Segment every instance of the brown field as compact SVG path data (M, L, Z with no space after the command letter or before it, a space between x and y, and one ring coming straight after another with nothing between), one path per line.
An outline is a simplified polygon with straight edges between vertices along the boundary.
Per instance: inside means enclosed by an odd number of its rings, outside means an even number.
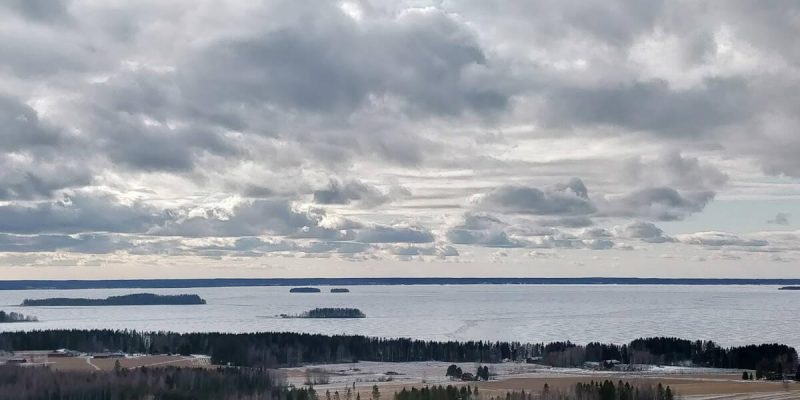
M103 370L108 370L113 369L116 361L119 360L122 368L138 368L143 366L150 367L164 366L187 367L206 367L210 365L204 360L191 357L181 356L159 355L148 355L139 357L115 359L90 359L91 363Z
M479 388L493 394L502 394L513 390L540 391L546 382L552 389L564 389L575 386L576 383L610 379L616 381L621 380L635 384L660 384L670 387L681 396L698 395L718 395L748 393L765 393L789 391L796 391L800 399L800 384L792 383L785 387L782 382L747 381L740 381L736 375L699 375L667 377L662 376L644 377L617 376L601 376L585 377L573 376L569 377L513 378L500 381L485 382L478 384Z
M75 357L47 357L45 352L18 352L16 355L20 357L26 357L29 361L29 365L46 365L55 370L72 371L78 371L113 370L117 360L122 368L156 367L161 366L190 367L211 367L207 359L173 355L149 355L124 358L93 358L85 356Z
M578 383L609 379L616 381L621 380L635 384L648 384L670 386L680 398L687 397L693 399L717 399L732 400L756 398L761 399L800 399L800 383L791 383L756 381L740 381L737 374L725 375L710 375L644 376L623 376L617 375L597 376L517 377L485 382L468 382L472 387L477 386L483 395L504 397L506 392L523 390L534 393L541 391L546 382L552 390L567 389L573 387ZM387 382L378 384L381 393L385 396L413 387L421 388L426 385L422 383L409 383ZM360 393L362 399L370 399L372 383L356 383L356 392ZM338 389L341 393L347 388L343 386L339 388L329 388L331 392ZM466 385L466 382L451 382L455 385ZM316 388L323 393L325 388Z

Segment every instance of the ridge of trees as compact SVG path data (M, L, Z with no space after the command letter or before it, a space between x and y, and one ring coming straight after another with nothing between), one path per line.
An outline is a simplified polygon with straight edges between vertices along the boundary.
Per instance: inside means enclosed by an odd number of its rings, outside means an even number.
M394 395L394 400L476 400L480 399L497 400L602 400L672 400L677 396L669 386L642 384L633 384L619 380L616 384L610 380L603 381L591 381L587 383L577 383L574 387L564 390L551 390L546 383L542 390L534 396L534 392L518 391L508 392L504 395L487 397L482 396L477 387L448 385L426 386L419 389L415 387L408 389L404 388Z
M298 316L300 318L365 318L366 316L362 311L356 308L315 308L303 313Z
M505 360L526 361L561 367L580 366L587 361L619 360L623 363L674 365L690 365L723 368L734 368L789 373L794 372L798 362L796 349L785 345L774 344L722 347L711 341L699 341L662 337L637 339L628 344L621 345L594 343L579 345L570 342L534 343L476 341L430 341L401 338L378 338L354 335L328 335L284 332L237 333L182 333L100 329L96 330L41 330L0 333L0 350L36 350L66 348L84 352L121 351L129 353L172 354L208 354L216 364L266 368L302 365L312 363L336 363L362 361L402 362L415 361L428 361L493 363Z
M112 371L59 371L44 367L0 366L0 399L30 400L49 399L71 400L94 399L134 400L145 399L173 399L220 400L246 399L295 400L317 400L313 389L299 389L286 387L284 383L262 369L234 368L223 368L213 369L168 367L156 368L116 369Z

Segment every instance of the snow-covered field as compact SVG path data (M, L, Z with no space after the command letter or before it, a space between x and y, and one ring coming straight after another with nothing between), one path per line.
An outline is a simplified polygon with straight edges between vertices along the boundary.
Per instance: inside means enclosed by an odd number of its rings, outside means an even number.
M490 382L470 382L469 385L476 385L486 393L500 394L516 390L540 390L544 383L548 383L553 387L569 387L575 383L590 380L616 379L647 384L658 382L671 386L677 391L680 399L695 400L759 400L774 399L779 400L800 399L800 383L789 383L739 380L740 371L724 369L639 365L624 371L595 370L575 368L556 368L541 365L509 362L496 364L483 364L489 367L491 378ZM451 363L430 361L401 363L379 362L365 362L341 364L312 365L282 370L289 384L303 386L309 377L320 378L328 383L317 382L314 386L318 391L344 392L351 388L360 393L362 398L368 398L373 385L377 385L382 392L388 393L412 386L420 386L454 383L444 374ZM455 363L465 372L475 373L478 363Z
M349 386L354 383L358 386L378 384L444 384L452 381L444 374L451 363L428 361L399 363L385 362L365 362L338 364L312 365L302 367L285 369L288 383L299 386L306 382L306 371L312 370L325 375L330 383L316 386L320 388ZM733 373L738 371L722 369L639 365L632 371L599 371L577 368L558 368L535 364L517 363L507 363L483 364L488 366L493 380L533 377L542 378L551 377L584 376L635 375L639 376L706 375ZM464 372L475 373L479 363L455 363Z

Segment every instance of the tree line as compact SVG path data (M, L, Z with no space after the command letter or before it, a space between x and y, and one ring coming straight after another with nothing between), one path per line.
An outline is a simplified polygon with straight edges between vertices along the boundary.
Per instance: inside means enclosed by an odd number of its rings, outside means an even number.
M205 400L218 399L317 400L313 388L305 389L289 388L264 370L243 368L226 368L212 369L167 367L159 368L116 369L112 371L59 371L44 367L34 367L0 366L0 399L38 400L43 399L76 400L136 400L143 399L186 400L190 399Z
M452 364L447 368L445 376L449 377L456 380L475 381L482 380L487 381L490 379L490 375L488 366L478 366L474 374L464 371L461 368L454 364Z
M0 311L0 323L23 322L34 322L39 321L37 317L15 312L10 312Z
M521 391L508 392L503 396L491 396L487 400L606 400L674 400L677 396L669 386L665 387L660 383L656 385L642 384L638 385L620 381L615 383L609 379L601 382L577 383L574 387L566 389L552 389L545 383L541 392L535 395L531 392Z
M356 308L315 308L299 315L300 318L365 318L366 316L362 311Z
M566 389L551 389L546 383L539 393L520 391L507 392L502 396L481 396L478 387L464 386L457 387L452 385L405 389L395 393L394 400L476 400L480 399L489 400L532 400L536 399L547 400L673 400L676 396L669 386L644 384L637 385L619 380L616 384L610 380L603 381L591 381L587 383L578 383L573 387Z
M623 345L592 343L580 345L569 342L526 344L514 342L466 341L435 341L377 338L355 335L328 335L281 332L239 333L183 333L101 329L97 330L44 330L0 333L0 350L36 350L65 348L85 352L120 351L130 353L169 354L207 354L215 364L268 368L294 366L312 363L337 363L363 361L399 362L428 361L493 363L505 360L537 362L546 365L566 367L580 366L587 361L618 360L623 363L660 364L664 365L689 363L699 366L790 372L796 369L798 357L796 350L786 345L768 344L728 347L722 347L710 341L695 341L662 337L639 339Z
M439 385L437 386L425 387L418 389L415 387L408 389L404 388L400 391L395 393L394 400L476 400L481 398L478 387L464 386L457 387L452 385L443 386Z

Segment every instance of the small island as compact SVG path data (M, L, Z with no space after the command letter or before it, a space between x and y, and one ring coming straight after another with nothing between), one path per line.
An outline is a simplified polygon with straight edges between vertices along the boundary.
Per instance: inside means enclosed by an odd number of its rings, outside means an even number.
M286 318L334 318L338 319L357 318L366 318L366 315L361 310L354 308L315 308L311 310L298 315L292 315L282 314L281 317Z
M28 322L38 322L38 319L34 316L25 315L21 313L11 312L7 313L4 311L0 311L0 323Z
M322 291L318 288L310 287L298 287L294 288L291 288L289 292L292 293L319 293Z
M800 290L800 286L786 286L785 287L781 287L777 290Z
M112 306L135 305L197 305L206 304L206 301L195 294L165 295L159 295L148 293L141 293L117 296L111 296L104 299L76 298L57 298L35 299L25 299L21 306Z
M330 293L348 293L350 292L349 289L345 288L331 288L330 291Z

